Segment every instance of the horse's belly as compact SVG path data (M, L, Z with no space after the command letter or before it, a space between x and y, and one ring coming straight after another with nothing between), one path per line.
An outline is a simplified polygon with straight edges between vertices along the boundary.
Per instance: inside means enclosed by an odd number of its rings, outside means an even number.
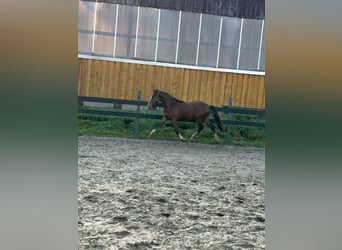
M178 120L181 121L186 121L195 122L196 121L196 117L194 116L188 117L190 116L185 116L183 117L182 117Z
M197 112L195 113L193 112L189 114L182 114L184 115L180 116L180 120L186 121L190 121L194 122L206 116L206 114Z

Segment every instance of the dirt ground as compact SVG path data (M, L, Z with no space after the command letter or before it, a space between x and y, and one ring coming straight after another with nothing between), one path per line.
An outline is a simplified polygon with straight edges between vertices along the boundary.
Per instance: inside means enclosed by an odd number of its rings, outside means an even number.
M109 137L82 136L78 137L78 169L79 249L265 249L265 148L259 148L223 145L210 145L186 142L151 140L140 140Z

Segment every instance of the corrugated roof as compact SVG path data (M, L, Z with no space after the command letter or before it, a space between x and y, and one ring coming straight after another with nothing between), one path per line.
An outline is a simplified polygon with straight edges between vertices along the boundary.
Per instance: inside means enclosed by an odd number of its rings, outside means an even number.
M224 16L244 18L255 19L265 19L265 0L97 0L97 2L101 2L119 4L128 5L157 8L174 10L178 10L203 13ZM90 1L96 2L96 0L85 0Z

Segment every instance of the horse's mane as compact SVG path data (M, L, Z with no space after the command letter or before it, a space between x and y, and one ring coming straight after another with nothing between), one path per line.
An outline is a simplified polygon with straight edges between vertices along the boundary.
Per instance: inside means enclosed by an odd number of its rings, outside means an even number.
M185 102L176 98L173 98L178 102L182 103Z
M162 93L163 93L167 95L173 99L177 102L183 103L185 101L180 100L176 98L170 94L166 92L162 91L159 92Z

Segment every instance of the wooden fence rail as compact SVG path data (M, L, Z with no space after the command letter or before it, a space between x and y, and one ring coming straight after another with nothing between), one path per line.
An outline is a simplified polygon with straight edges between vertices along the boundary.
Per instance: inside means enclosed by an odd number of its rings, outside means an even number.
M105 98L82 96L78 96L79 103L82 102L105 103L110 104L119 104L136 105L136 112L130 112L110 110L98 110L90 109L84 106L80 106L78 110L79 113L87 114L100 115L116 116L125 117L136 117L135 130L136 134L140 133L139 132L139 118L150 119L156 119L160 120L163 116L161 115L140 113L140 106L147 106L147 101L141 101L141 93L142 92L138 91L137 96L137 100L131 100L117 99ZM227 138L230 142L230 137L231 125L242 126L249 126L263 128L265 127L265 121L260 122L252 121L246 121L232 120L231 114L252 115L264 118L265 116L265 110L263 109L246 108L240 107L232 107L232 98L230 98L227 106L215 107L219 112L225 113L228 115L228 119L221 120L227 127ZM160 103L156 105L159 107L164 107Z

